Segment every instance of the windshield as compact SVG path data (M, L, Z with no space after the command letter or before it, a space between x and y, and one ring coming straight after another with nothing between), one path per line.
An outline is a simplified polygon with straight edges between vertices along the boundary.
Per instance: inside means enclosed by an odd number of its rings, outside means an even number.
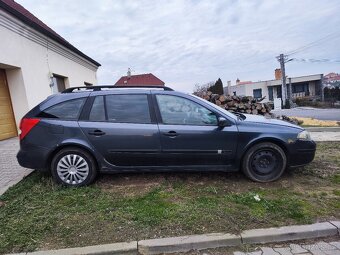
M237 115L234 114L214 104L206 100L195 95L190 94L190 96L192 96L206 103L207 103L215 109L227 115L236 120L238 119Z

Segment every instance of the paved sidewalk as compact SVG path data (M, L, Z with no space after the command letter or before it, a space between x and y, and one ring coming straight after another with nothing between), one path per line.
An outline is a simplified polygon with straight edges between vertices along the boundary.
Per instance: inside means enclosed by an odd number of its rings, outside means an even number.
M322 109L318 108L306 107L298 107L290 109L274 110L270 111L278 115L286 115L290 117L307 117L322 120L331 120L340 121L340 109L338 108Z
M10 187L14 185L24 178L27 175L32 172L32 170L26 169L21 167L17 162L16 155L19 149L19 142L18 137L0 141L0 196Z
M319 141L340 141L340 132L312 132L310 131L311 136L313 140L318 142Z
M234 255L308 255L340 255L340 241L330 242L325 242L321 241L313 244L291 244L283 246L266 247L266 246L261 247L250 252L234 252Z

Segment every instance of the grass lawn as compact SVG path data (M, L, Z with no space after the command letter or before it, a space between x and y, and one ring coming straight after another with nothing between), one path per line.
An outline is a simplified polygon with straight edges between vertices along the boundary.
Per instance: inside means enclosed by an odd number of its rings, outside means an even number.
M304 122L300 125L303 127L340 127L340 121L323 120L313 119L315 118L299 117L292 117L298 120Z
M340 219L340 142L319 143L315 161L307 167L287 171L279 181L267 184L253 183L239 173L183 173L102 175L93 186L75 189L65 188L53 184L49 176L33 173L0 197L0 253L16 252L91 245L149 238L216 232L222 231L236 233L246 229L293 224L302 224L331 219ZM257 194L261 201L254 199Z

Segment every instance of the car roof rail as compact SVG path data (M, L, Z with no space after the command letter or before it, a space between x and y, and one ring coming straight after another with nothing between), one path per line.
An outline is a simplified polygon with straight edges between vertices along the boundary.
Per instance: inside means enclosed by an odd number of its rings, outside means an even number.
M148 88L152 89L155 88L160 89L164 89L164 91L173 91L173 89L169 87L163 86L138 86L128 85L124 86L118 85L102 85L98 86L90 86L72 87L68 88L62 91L61 93L70 93L75 92L94 91L101 91L104 89L111 89L130 88L139 88L143 89L144 88Z

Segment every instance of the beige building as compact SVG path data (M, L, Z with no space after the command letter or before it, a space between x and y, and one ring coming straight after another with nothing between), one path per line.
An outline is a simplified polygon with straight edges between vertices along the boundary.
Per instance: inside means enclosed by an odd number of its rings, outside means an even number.
M22 6L12 0L0 0L0 140L15 136L17 135L20 121L24 114L47 97L53 93L57 93L71 86L79 86L97 84L96 72L100 64L77 49L33 15Z

